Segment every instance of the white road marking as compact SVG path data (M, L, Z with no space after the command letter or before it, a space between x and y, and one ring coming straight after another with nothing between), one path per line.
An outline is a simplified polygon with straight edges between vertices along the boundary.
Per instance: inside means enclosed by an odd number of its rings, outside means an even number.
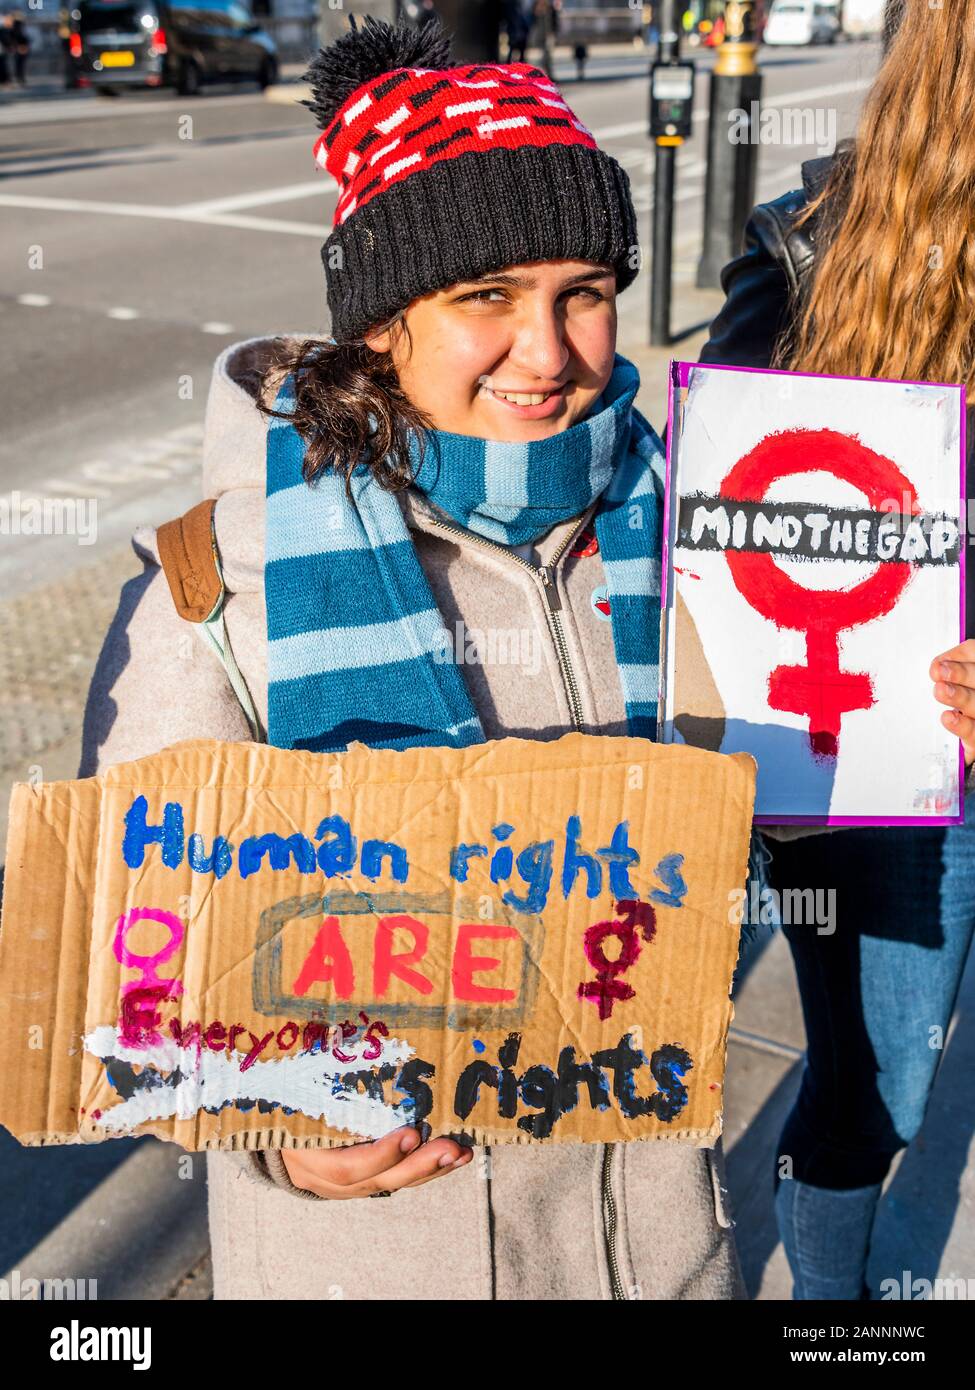
M211 321L201 324L201 331L220 335L232 333L234 329L233 325L225 322L217 321Z
M223 214L200 214L177 207L170 207L131 203L104 202L92 200L6 194L0 194L0 206L68 212L79 212L176 221L208 226L222 226L266 232L280 232L323 239L327 232L325 224L306 223Z
M330 184L314 181L286 187L174 207L77 199L8 194L0 195L0 206L161 219L266 232L280 232L323 239L328 232L327 217L315 224L243 216L233 210L325 194L326 205L338 192ZM873 83L871 78L823 85L766 98L763 108L800 105L823 97L844 95L867 89ZM647 132L646 120L594 130L597 143ZM692 113L695 121L706 120L709 111L704 107ZM706 168L704 161L698 161L698 168Z
M796 106L811 102L823 97L845 95L868 88L873 82L873 77L825 85L763 98L761 104L762 108ZM644 120L594 130L593 135L597 142L610 140L647 132L648 122ZM708 119L709 108L705 106L693 111L692 122L699 122Z
M107 310L107 316L114 319L125 320L131 320L140 317L139 311L133 308L124 306L116 306Z
M325 176L311 182L305 182L285 187L266 190L262 193L252 192L180 206L182 211L208 216L214 213L232 212L245 208L265 205L324 194L332 194L337 191L332 181Z
M34 307L45 307L51 304L51 298L45 295L32 293L25 293L17 296L17 302L24 305Z
M243 104L254 105L255 95L223 96L214 92L204 97L192 100L186 97L174 99L171 106L157 101L150 102L132 101L125 102L103 101L95 95L88 98L66 98L32 101L23 105L0 108L0 125L16 126L47 122L68 122L80 120L112 118L121 115L141 115L158 117L170 110L179 116L189 109L200 109L203 105L210 106L216 101L221 109Z
M323 240L330 229L323 218L322 223L309 223L251 217L228 214L214 214L186 220L195 220L204 225L217 225L264 232L282 232L287 234L308 236Z

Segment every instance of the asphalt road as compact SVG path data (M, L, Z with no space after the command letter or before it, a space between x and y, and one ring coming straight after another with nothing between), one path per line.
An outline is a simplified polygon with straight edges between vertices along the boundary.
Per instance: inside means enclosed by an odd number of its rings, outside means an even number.
M135 524L171 518L199 499L199 450L212 359L226 343L257 334L326 330L328 325L319 248L330 227L335 198L331 181L312 164L313 121L291 92L274 101L242 88L189 99L151 92L109 100L86 93L0 102L0 219L5 271L0 299L0 369L3 379L0 493L95 499L97 530L90 545L73 536L26 537L0 531L0 838L11 781L39 773L46 780L75 776L84 692L122 581L140 569L127 540ZM99 1278L102 1297L205 1297L206 1278L192 1278L206 1256L201 1164L186 1182L172 1146L121 1141L80 1151L22 1149L0 1133L0 1268ZM641 219L641 242L649 256L651 157L645 127L647 88L645 59L594 59L582 84L569 63L555 73L576 113L630 174ZM767 110L810 109L833 139L849 134L878 57L876 44L763 53ZM700 57L693 139L680 150L677 179L675 327L690 327L689 314L708 320L721 298L691 293L702 227L709 56ZM757 198L768 199L798 185L800 162L826 150L779 140L761 146ZM621 350L646 341L650 274L645 270L620 302ZM749 1122L782 1080L771 1071L737 1109ZM775 1065L793 1069L802 1040L783 1027ZM767 1252L755 1257L757 1283Z
M134 520L164 520L180 497L197 500L181 460L197 445L212 360L225 343L254 334L327 329L320 251L335 208L334 184L311 160L315 123L293 96L273 102L250 90L220 91L193 100L154 91L111 100L88 93L0 106L0 200L4 253L0 366L6 386L0 457L0 489L98 498L98 545L20 543L0 537L0 583L14 593L89 560L94 551L128 534ZM628 169L641 215L641 243L649 249L651 158L645 127L647 84L644 59L593 60L586 82L576 83L572 63L564 67L566 97L599 140ZM849 132L877 58L876 44L844 44L828 48L764 53L765 101L772 108L812 108L841 135ZM700 59L693 138L679 152L676 212L676 273L692 272L702 229L709 55ZM798 184L799 163L823 149L775 142L761 147L758 197L774 196ZM645 270L620 304L635 323L646 319L649 279Z

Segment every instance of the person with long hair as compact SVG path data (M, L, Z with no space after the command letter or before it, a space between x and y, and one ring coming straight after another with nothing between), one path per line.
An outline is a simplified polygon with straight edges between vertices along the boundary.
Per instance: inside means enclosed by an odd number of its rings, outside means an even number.
M887 10L883 62L866 98L855 137L803 167L803 187L753 211L745 232L745 251L721 272L726 299L700 357L703 362L784 368L810 374L975 384L975 130L969 114L975 79L975 0L934 8L925 0L894 0ZM775 887L812 886L836 891L836 927L829 937L798 925L784 927L796 966L808 1043L800 1089L779 1141L774 1174L776 1216L798 1299L868 1298L867 1270L876 1211L892 1161L920 1128L943 1049L975 923L975 804L969 794L964 826L854 828L770 844L769 876ZM928 669L944 725L970 744L975 732L975 705L964 691L975 646L975 564L966 568L967 640ZM968 498L972 498L973 428L968 409Z

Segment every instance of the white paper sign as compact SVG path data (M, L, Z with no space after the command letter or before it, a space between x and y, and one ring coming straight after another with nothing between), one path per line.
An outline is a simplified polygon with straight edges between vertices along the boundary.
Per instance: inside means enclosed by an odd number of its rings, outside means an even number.
M756 821L947 823L960 820L963 770L958 739L943 727L928 672L931 660L962 639L964 389L956 386L863 380L674 363L668 453L666 602L661 705L661 738L754 754L758 764Z

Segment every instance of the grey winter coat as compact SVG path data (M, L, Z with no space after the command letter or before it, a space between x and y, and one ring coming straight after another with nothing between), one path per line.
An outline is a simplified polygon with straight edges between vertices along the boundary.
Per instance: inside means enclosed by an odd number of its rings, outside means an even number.
M380 1201L330 1201L292 1186L279 1152L208 1155L209 1205L216 1298L480 1299L724 1299L745 1297L721 1178L721 1152L674 1143L638 1141L615 1145L495 1146L449 1176ZM570 556L590 513L555 528L540 540L533 560L444 524L419 493L399 495L417 551L444 620L450 630L514 629L531 635L526 661L465 664L465 676L488 739L510 735L552 740L575 725L590 733L623 734L628 731L609 624L593 605L593 590L605 582L599 554ZM86 719L82 777L194 736L244 741L252 737L225 670L176 610L151 526L132 536L145 571L125 586L92 683ZM202 496L217 499L213 522L228 591L226 622L234 654L266 729L267 713L266 630L263 582L266 421L253 403L259 377L274 340L258 337L229 346L215 362L206 415ZM147 688L179 693L166 702L145 699Z

